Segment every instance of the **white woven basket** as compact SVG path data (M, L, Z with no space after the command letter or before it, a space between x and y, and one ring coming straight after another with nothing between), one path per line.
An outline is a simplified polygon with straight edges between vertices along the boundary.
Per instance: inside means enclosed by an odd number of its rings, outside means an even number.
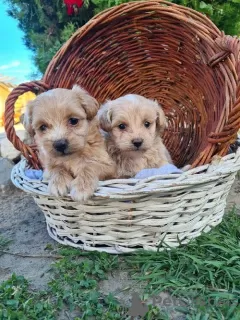
M240 150L235 154L231 154L221 159L215 159L212 164L196 168L182 174L176 174L157 176L142 180L131 179L117 180L110 180L99 183L99 187L93 198L83 205L74 202L69 198L56 198L49 195L47 191L47 182L27 178L24 173L27 166L26 159L19 162L12 171L12 180L16 187L32 194L37 204L41 209L45 216L49 235L59 243L91 251L96 250L111 253L122 253L131 252L137 249L154 250L161 250L167 246L174 247L187 243L192 239L209 230L221 222L226 204L227 196L233 183L238 170L240 170Z

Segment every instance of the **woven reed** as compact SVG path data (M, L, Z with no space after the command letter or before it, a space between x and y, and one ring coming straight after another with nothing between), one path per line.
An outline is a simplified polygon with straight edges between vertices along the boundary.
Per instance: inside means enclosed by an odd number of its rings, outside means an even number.
M233 183L237 172L240 168L240 150L235 154L226 156L214 164L202 166L181 174L176 174L157 176L142 180L133 179L117 180L111 180L100 182L99 187L93 198L83 205L74 202L68 198L55 198L48 195L46 182L28 179L24 173L27 163L25 159L15 166L12 172L12 181L19 188L32 194L37 204L45 215L49 235L58 242L87 250L105 251L111 253L118 253L131 252L137 249L154 250L162 250L165 246L175 247L187 243L192 239L207 231L221 222L226 204L226 198Z
M193 10L164 1L144 1L124 4L101 13L95 17L73 35L52 59L42 80L23 84L14 89L7 99L5 113L5 127L8 138L35 169L40 167L36 147L25 145L16 135L14 127L14 104L19 95L27 91L32 91L37 94L56 87L70 88L76 83L88 90L100 103L108 99L113 99L128 93L140 94L160 102L167 116L168 126L163 138L177 167L191 163L194 170L181 175L161 177L164 183L155 177L143 181L129 180L119 180L102 182L92 201L85 205L80 205L69 199L55 199L47 194L46 183L28 180L23 174L23 169L26 163L22 162L14 168L12 179L17 186L34 194L34 198L46 216L49 234L59 242L90 250L104 250L110 252L128 252L137 247L155 250L163 239L170 246L178 245L178 239L184 243L220 222L223 214L227 195L239 165L239 155L227 157L215 171L206 171L214 155L225 156L230 144L235 140L240 124L240 42L238 38L224 35L208 18Z

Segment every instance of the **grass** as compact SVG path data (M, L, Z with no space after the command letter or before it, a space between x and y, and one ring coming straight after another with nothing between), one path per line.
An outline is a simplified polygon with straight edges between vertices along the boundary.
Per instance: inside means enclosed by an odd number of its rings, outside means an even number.
M45 293L36 293L29 290L29 285L27 281L24 277L13 274L11 278L1 284L0 289L0 319L3 320L38 320L42 319L49 320L53 320L56 313L48 297Z
M64 257L53 264L53 279L49 282L48 289L44 292L36 292L32 291L27 280L20 276L13 275L9 280L0 285L0 320L26 320L43 320L57 319L57 315L63 311L66 320L71 319L77 320L92 319L100 320L123 319L130 319L127 308L121 305L119 301L112 294L104 295L99 289L99 282L107 278L111 272L118 269L129 271L132 278L142 283L147 283L142 299L147 299L154 296L158 297L160 292L170 292L172 297L172 308L184 314L186 320L240 320L240 218L233 212L226 215L221 224L209 233L202 236L192 241L189 245L166 251L156 253L140 252L131 255L119 256L114 256L103 253L86 253L70 247L59 248L59 253ZM149 310L143 319L162 320L172 319L168 309L150 305ZM182 302L180 307L175 304L175 297L180 298ZM0 248L8 244L0 239Z
M65 257L54 265L54 271L55 277L49 284L50 289L56 299L55 302L59 311L68 306L69 311L77 310L80 315L81 313L81 319L117 319L122 319L122 317L126 312L126 311L111 294L106 296L100 293L98 287L98 282L107 278L108 273L117 268L118 257L105 254L94 253L90 254L71 248L64 248L59 251Z
M11 241L7 239L4 239L6 238L0 236L0 255L2 254L2 250L6 249L10 243Z
M156 295L162 291L168 291L174 296L180 297L186 303L186 307L180 310L188 315L186 319L227 319L236 320L240 319L240 218L233 211L230 214L225 217L222 223L208 234L204 234L186 246L156 254L150 253L140 253L128 258L128 262L136 272L134 277L141 281L147 281L146 293L149 295ZM141 270L141 274L139 277L139 270Z

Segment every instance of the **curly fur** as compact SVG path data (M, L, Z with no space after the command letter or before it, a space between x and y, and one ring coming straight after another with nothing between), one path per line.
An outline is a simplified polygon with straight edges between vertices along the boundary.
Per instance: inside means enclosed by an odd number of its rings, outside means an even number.
M56 196L66 196L69 192L73 200L82 202L85 201L93 194L97 187L99 179L104 180L114 176L115 168L114 163L106 151L104 140L99 130L99 124L96 116L99 106L96 100L80 87L74 86L72 90L58 88L39 95L36 99L30 102L27 106L24 120L24 124L29 134L33 136L39 148L39 156L45 170L49 179L49 192ZM54 143L62 139L67 142L67 149L60 153L54 146ZM72 125L70 119L74 118L79 122L75 125Z
M166 126L166 119L163 110L157 102L145 98L145 97L133 94L129 94L112 101L107 101L100 109L98 113L101 128L105 133L105 137L107 150L117 166L116 178L126 178L135 176L141 170L147 168L156 168L168 163L172 163L171 157L162 140L161 135ZM135 141L142 141L141 147L136 148L133 143ZM119 127L122 123L126 127L123 131ZM151 124L149 127L144 126L147 122Z

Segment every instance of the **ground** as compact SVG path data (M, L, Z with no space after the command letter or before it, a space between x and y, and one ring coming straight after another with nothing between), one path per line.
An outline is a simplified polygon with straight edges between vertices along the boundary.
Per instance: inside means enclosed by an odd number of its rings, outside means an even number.
M46 254L45 249L48 243L55 247L55 242L48 236L44 216L35 203L32 197L21 191L13 188L11 195L7 194L2 195L1 198L0 233L3 237L12 241L9 248L11 252L18 252L29 255L42 255ZM6 254L0 257L0 282L6 279L13 273L25 276L26 278L30 280L34 288L39 289L43 289L49 279L49 275L48 273L52 259L18 257Z

